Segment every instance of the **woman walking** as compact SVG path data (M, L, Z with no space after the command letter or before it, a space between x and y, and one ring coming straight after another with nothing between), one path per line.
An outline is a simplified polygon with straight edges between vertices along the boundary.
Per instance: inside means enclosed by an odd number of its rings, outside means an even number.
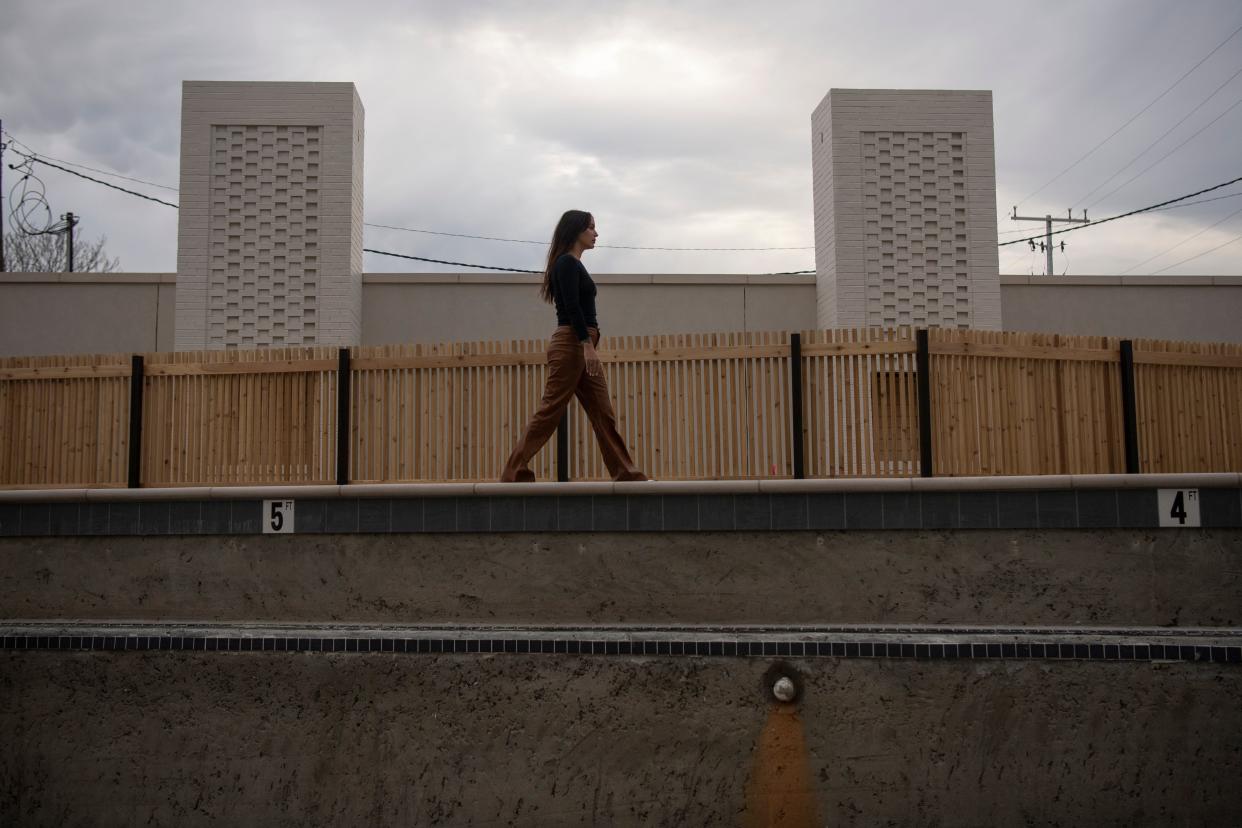
M616 427L615 418L601 364L595 349L600 337L596 312L596 286L581 261L582 253L594 247L598 235L591 213L571 209L564 213L557 225L549 251L541 292L542 299L555 305L558 325L547 348L547 380L540 405L508 459L500 479L504 482L532 482L536 479L527 464L554 432L570 399L576 395L586 412L596 436L609 474L616 481L647 480L646 475L635 466Z

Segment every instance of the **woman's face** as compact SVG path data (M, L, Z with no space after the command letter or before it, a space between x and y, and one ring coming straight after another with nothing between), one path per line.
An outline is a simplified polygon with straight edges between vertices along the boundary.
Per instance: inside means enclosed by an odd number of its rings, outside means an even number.
M598 235L596 230L594 217L592 217L589 222L588 226L579 236L577 243L583 250L593 249Z

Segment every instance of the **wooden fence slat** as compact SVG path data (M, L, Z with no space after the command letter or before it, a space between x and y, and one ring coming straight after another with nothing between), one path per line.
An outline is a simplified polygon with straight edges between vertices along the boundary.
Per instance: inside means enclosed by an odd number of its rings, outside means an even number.
M1117 339L1097 337L935 329L929 332L936 474L1041 474L1121 471L1124 467ZM142 460L145 486L330 481L335 480L335 349L314 347L146 355ZM610 337L599 344L620 430L643 469L661 480L785 476L791 475L789 336L782 332ZM546 370L546 343L539 340L355 348L351 397L354 480L491 480L538 402ZM0 359L0 487L124 484L127 456L128 354ZM913 475L919 442L911 330L844 329L802 332L803 422L807 476ZM1135 404L1143 471L1242 470L1242 346L1135 340ZM570 470L574 479L604 479L607 474L581 406L570 403ZM540 480L554 475L556 453L551 440L531 462Z
M0 368L0 381L23 381L48 380L125 378L129 376L129 367L120 365L68 365L63 367L51 366L41 366L26 368Z

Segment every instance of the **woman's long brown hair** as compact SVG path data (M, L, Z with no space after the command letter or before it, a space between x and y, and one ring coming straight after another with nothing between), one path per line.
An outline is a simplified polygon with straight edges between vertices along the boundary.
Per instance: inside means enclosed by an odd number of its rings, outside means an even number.
M561 217L555 229L549 249L540 296L548 303L553 303L552 286L552 272L554 264L561 255L570 251L579 237L589 226L593 216L588 212L577 210L568 210Z

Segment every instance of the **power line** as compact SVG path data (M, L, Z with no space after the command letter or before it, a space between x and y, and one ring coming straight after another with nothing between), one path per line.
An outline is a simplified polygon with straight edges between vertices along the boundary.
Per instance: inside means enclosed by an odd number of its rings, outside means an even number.
M541 271L482 265L460 262L434 259L368 248L363 248L364 252L412 260L448 265L509 272L536 274L543 273Z
M471 239L545 246L547 242L528 240L465 234L447 232L372 223L363 223L368 227L422 234Z
M43 181L33 172L31 159L24 156L21 164L8 166L22 175L10 190L9 206L11 223L26 236L55 235L61 233L69 228L65 222L54 223L50 206L47 201Z
M23 147L34 160L118 190L172 206L176 205L95 179L50 163L46 159L107 175L176 192L176 188L100 169L76 162L66 161L37 153L6 131L9 139ZM813 246L721 247L669 247L614 245L600 244L597 248L659 251L732 252L753 252L815 249ZM369 227L414 233L468 239L546 246L549 242L447 232L374 223L363 223Z
M1053 232L1042 236L1057 235L1083 229L1141 213L1168 207L1199 195L1214 191L1241 181L1241 176L1214 186L1207 188L1173 199L1108 218ZM28 154L13 150L23 157L27 164L35 162L40 163L121 192L178 209L178 205L155 197L124 188L83 174L47 161L33 154ZM424 262L507 272L528 273L540 273L543 271L473 264L446 260L440 260L368 248L364 248L364 252ZM710 251L714 250L723 251L805 249L814 249L809 247L799 248L685 248L633 247L624 249ZM411 232L424 232L439 235L445 235L479 239L489 239L489 237L475 236L469 236L461 234L442 233L438 231L422 231L409 228L403 228L379 225L391 229L405 230ZM1010 245L1024 243L1042 237L1037 235L1001 243L997 247L1005 247ZM798 275L817 272L813 270L802 270L767 274L771 275ZM501 239L494 238L490 240L510 241L526 243L532 243L525 240ZM1207 199L1193 203L1202 203L1217 199ZM10 169L18 170L17 166L9 165ZM1223 198L1233 197L1232 195ZM1242 31L1241 26L1238 31Z
M1156 271L1150 275L1155 275L1189 262L1199 258L1238 241L1242 238L1242 233L1232 239L1200 253Z
M1018 202L1019 206L1027 200L1038 194L1094 153L1148 110L1183 81L1219 50L1242 31L1242 26L1239 26L1219 44L1167 88L1129 119L1086 153L1044 184Z
M1118 275L1123 275L1130 272L1147 263L1163 256L1175 249L1191 241L1206 232L1216 227L1232 218L1242 212L1242 207L1227 215L1210 226L1206 227L1168 248L1138 263L1123 271Z
M137 178L106 170L102 170L94 167L48 156L43 156L44 158L64 164L108 176L132 182L146 185L166 190L174 193L178 193L178 188L143 179Z
M27 163L38 162L79 177L128 194L178 209L178 205L106 182L47 161L32 154L30 155L13 150L26 159ZM425 262L498 271L525 273L541 273L541 271L475 264L445 260L440 260L374 249L364 248L365 252ZM426 232L438 235L445 235L481 239L487 239L488 237L414 230L410 228L399 228L379 225L391 229L407 230L411 232ZM797 271L771 275L791 275L815 271ZM745 250L750 248L714 248L721 250L737 249ZM492 238L499 241L523 241L521 240L499 239ZM666 248L690 250L694 248ZM663 249L661 248L634 248L638 249ZM11 164L10 169L18 169ZM534 243L544 245L543 241Z
M1093 207L1125 187L1176 152L1196 137L1219 121L1242 103L1242 97L1220 114L1166 153L1120 185L1094 201L1087 208Z
M1077 231L1149 211L1172 204L1237 183L1242 180L1242 176L1174 199L1173 199L1108 218L1060 230L1006 242L999 243L999 247L1023 243L1054 235Z
M3 135L7 136L12 144L19 145L31 154L37 154L28 146L14 136L8 130L4 130Z
M461 262L435 259L369 248L364 248L364 252L424 262L497 271L533 274L542 274L544 271L481 265ZM814 269L763 274L767 275L801 275L815 273Z
M150 186L170 191L176 193L178 188L138 178L128 176L109 170L100 169L77 162L70 161L35 152L9 132L4 132L12 142L21 146L31 155L38 155L49 160L70 166L91 171L100 174Z
M1242 75L1242 69L1239 69L1171 127L1160 136L1149 144L1128 162L1108 177L1085 195L1075 201L1074 205L1081 204L1109 183L1117 176L1123 172L1175 130L1201 108L1205 105L1231 82L1240 75Z
M1168 206L1153 209L1152 211L1163 211L1179 209L1192 206L1224 200L1242 197L1242 192L1237 193L1175 204ZM1023 229L1015 229L1017 230L999 231L997 236L1002 236L1020 234L1024 233L1029 235L1030 231ZM1009 218L1006 213L1005 218Z
M1182 203L1157 209L1153 211L1163 211L1176 209L1223 200L1242 197L1242 192L1232 194Z
M758 247L669 247L614 245L598 244L597 248L655 251L720 251L725 252L746 251L750 252L767 251L800 250L814 249L814 246L804 246L782 247L778 246ZM455 233L372 223L364 223L369 227L423 234L480 240L547 246L548 242L540 241Z
M119 186L84 174L48 161L34 155L28 155L15 150L17 154L21 155L29 161L39 163L66 172L70 174L119 191L177 209L178 205L155 197L124 188ZM11 169L18 169L13 165L9 165Z

